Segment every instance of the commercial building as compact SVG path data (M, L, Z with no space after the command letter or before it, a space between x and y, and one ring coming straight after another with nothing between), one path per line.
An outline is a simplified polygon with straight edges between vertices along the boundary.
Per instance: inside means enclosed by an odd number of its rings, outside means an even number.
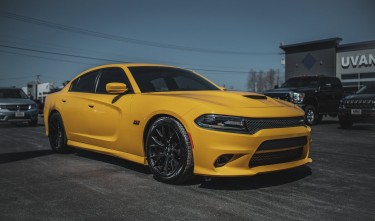
M359 88L363 85L371 84L375 84L375 41L362 42L340 45L341 38L333 38L287 45L281 45L280 47L285 53L285 80L295 76L312 75L318 75L337 76L342 82L344 87L355 90Z

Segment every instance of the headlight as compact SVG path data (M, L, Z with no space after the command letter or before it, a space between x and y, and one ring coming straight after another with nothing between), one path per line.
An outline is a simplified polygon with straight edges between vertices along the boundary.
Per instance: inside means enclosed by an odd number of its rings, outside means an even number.
M295 103L302 103L305 96L305 94L303 93L298 93L294 92L292 95L292 102Z
M36 109L37 107L37 105L36 104L33 104L29 105L29 110L32 109Z
M205 114L196 119L195 122L198 126L203 128L221 131L233 132L242 133L247 133L248 131L246 127L246 123L244 118L241 117L229 116L210 114Z

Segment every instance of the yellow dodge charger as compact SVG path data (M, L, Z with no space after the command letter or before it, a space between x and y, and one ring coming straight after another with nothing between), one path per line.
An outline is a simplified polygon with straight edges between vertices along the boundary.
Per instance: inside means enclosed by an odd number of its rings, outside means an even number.
M112 64L93 68L80 74L67 84L62 91L47 96L44 111L44 120L51 147L55 152L65 152L74 147L111 155L142 164L148 165L157 180L169 183L180 183L192 178L194 174L209 176L250 176L261 173L287 169L303 165L312 161L309 157L309 149L311 138L311 129L304 124L304 111L290 103L270 98L263 95L247 92L226 91L200 75L192 71L169 66L145 64Z

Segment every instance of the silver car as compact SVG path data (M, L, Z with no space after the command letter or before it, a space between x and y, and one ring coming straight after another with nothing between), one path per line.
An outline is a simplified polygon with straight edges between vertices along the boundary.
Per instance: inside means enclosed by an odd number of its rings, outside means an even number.
M28 122L30 126L36 126L38 122L38 112L36 103L28 98L28 97L21 89L17 88L0 88L0 122Z

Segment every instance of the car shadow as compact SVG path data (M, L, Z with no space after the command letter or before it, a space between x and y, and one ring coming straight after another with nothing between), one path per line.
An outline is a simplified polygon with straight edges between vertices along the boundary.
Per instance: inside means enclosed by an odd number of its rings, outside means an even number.
M362 124L356 123L350 128L343 128L340 126L336 127L339 129L349 131L354 131L371 130L375 130L375 125L371 124Z
M35 126L31 126L26 122L27 123L21 122L23 123L0 123L0 128L16 128L31 127L29 128L38 127L44 127L44 124L43 123L39 123Z
M6 153L0 154L0 164L8 163L17 161L30 159L44 156L53 154L52 150L39 150L35 151L19 152L10 153Z
M151 174L151 172L147 166L142 165L123 159L103 154L93 152L81 149L76 149L76 147L73 151L73 153L80 157L82 157L102 162L111 164L125 168L131 170L145 174Z
M278 186L297 181L302 179L312 174L311 167L304 165L299 167L287 170L269 173L246 177L220 177L212 178L208 181L202 181L199 188L219 190L245 190L260 189L274 186Z

